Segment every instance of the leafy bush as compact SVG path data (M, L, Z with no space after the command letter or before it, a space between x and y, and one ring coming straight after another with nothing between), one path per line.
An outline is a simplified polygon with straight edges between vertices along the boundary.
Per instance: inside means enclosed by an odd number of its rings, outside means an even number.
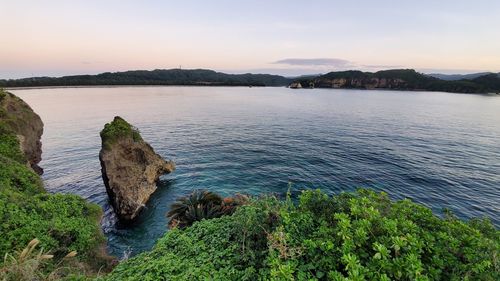
M264 267L267 249L267 233L271 232L277 222L274 218L279 208L279 202L272 197L254 201L247 205L238 208L232 216L225 216L218 218L196 222L190 227L183 229L176 228L170 231L160 240L152 251L144 253L118 265L111 275L106 276L105 280L133 280L138 279L145 280L254 280L259 274L259 269Z
M27 168L26 164L21 164L9 158L0 155L0 194L17 194L19 197L24 195L29 196L35 195L44 191L41 180L37 174L31 169Z
M115 143L118 139L123 138L130 138L134 141L137 142L142 140L139 131L126 121L122 117L116 116L112 122L105 124L104 129L100 133L102 141L102 148L109 149L111 145Z
M210 219L232 214L235 211L236 207L245 203L246 197L241 195L238 195L234 197L229 197L224 199L218 195L209 191L197 190L185 197L180 198L172 204L171 209L166 215L170 219L169 226L183 228L191 225L195 222L205 219Z
M13 134L2 134L2 126L0 123L0 155L2 155L6 157L14 160L20 163L26 163L26 160L24 154L21 150L19 145L19 141L17 137Z
M44 192L39 177L31 170L25 166L0 156L0 222L0 234L0 253L4 253L18 249L37 236L45 249L52 249L58 254L73 250L79 251L83 254L88 254L94 250L98 244L103 242L103 237L100 231L98 223L102 211L99 206L88 203L83 199L75 195L49 194Z
M304 191L295 205L289 197L284 202L272 197L250 200L248 204L238 208L233 215L197 222L184 229L173 229L160 239L154 249L120 264L105 280L358 280L499 280L499 267L500 233L487 220L475 219L465 223L449 215L442 219L433 215L430 209L407 200L392 202L385 193L377 193L367 190L360 190L355 193L345 193L331 197L319 191Z
M282 224L275 234L284 237L279 245L286 245L287 250L298 254L290 256L283 255L278 249L270 248L268 263L271 269L271 276L276 278L321 279L343 280L347 277L351 280L454 280L463 278L471 280L495 280L499 275L498 251L500 247L499 232L493 229L490 222L483 220L476 220L466 223L452 217L441 219L433 215L430 209L407 200L392 202L384 192L379 194L366 190L361 190L351 196L345 196L339 201L339 195L329 199L319 191L308 191L301 196L299 205L281 212ZM338 211L329 214L318 209L310 208L318 203L335 205L344 204Z

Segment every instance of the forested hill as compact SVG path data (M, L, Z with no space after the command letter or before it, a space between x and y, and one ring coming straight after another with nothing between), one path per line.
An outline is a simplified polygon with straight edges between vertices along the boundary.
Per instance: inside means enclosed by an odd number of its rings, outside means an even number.
M158 69L153 71L141 70L118 72L110 72L94 75L81 75L58 77L39 77L5 80L0 80L0 87L12 88L18 87L69 86L95 86L118 85L180 85L221 86L285 86L291 83L291 87L314 88L339 88L372 89L413 90L454 92L461 93L500 93L500 73L488 73L478 76L472 76L458 80L445 80L417 72L412 69L398 69L373 72L364 72L355 70L332 72L322 75L304 76L293 79L277 75L263 74L229 74L203 69L184 70L180 69Z
M300 84L301 87L330 88L380 89L411 90L438 91L464 93L500 93L500 74L493 73L484 75L470 79L464 79L453 81L447 81L417 72L412 69L396 69L394 70L387 70L375 72L347 71L332 72L312 78L297 79L294 85Z
M190 85L223 86L285 86L290 83L290 79L278 75L262 74L227 74L211 70L199 69L188 70L176 69L158 69L153 71L140 70L110 73L108 72L96 75L81 75L58 77L40 77L5 80L0 80L0 87L29 87L52 86L82 86L115 85Z

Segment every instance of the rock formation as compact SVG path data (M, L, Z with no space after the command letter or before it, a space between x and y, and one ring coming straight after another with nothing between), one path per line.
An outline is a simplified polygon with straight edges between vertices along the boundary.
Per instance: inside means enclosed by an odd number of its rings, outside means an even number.
M345 88L374 89L378 88L385 89L404 89L408 88L408 83L401 79L395 78L391 79L383 78L378 78L345 78L323 79L318 79L314 81L315 85L322 88Z
M32 169L40 175L43 173L43 169L37 165L41 160L41 156L42 152L41 147L42 145L40 140L43 133L43 123L40 117L32 110L28 104L13 94L0 90L0 123L1 127L0 130L8 130L13 132L17 137L26 162Z
M133 221L144 207L147 201L157 188L156 183L162 174L172 172L175 168L175 164L171 161L166 161L156 154L151 146L143 140L138 131L127 122L120 117L115 117L111 123L106 124L104 128L101 132L102 148L99 155L103 180L112 205L120 221L125 222L129 222Z
M289 87L290 88L294 89L298 89L302 88L302 87L301 83L297 82L294 82L290 84Z

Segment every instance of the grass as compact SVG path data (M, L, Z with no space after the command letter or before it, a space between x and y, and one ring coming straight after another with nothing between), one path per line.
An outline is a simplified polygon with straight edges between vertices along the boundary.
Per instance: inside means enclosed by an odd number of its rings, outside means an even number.
M3 265L0 269L0 279L3 280L29 281L38 280L59 280L67 277L72 278L76 278L80 275L77 271L73 272L74 266L70 265L71 259L78 255L76 251L72 251L68 253L62 258L58 262L54 262L54 255L42 248L36 251L36 249L40 242L37 238L31 240L25 248L15 254L6 254L4 257Z

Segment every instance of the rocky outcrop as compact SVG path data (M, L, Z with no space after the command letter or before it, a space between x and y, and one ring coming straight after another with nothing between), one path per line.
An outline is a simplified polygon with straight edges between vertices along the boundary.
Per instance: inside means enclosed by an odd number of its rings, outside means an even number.
M39 115L34 112L27 103L13 94L0 90L0 125L2 130L8 130L14 133L17 137L21 149L24 154L24 159L31 168L40 175L43 173L43 169L37 165L41 160L42 149L41 151L42 144L40 140L43 133L43 123Z
M154 151L152 147L142 139L138 131L127 122L120 117L115 117L111 123L106 124L104 128L101 132L102 148L99 155L103 180L111 203L120 221L125 222L129 222L133 221L144 207L149 198L157 189L156 183L161 175L172 172L175 168L175 164L171 161L166 161Z
M314 77L304 78L295 81L292 84L300 83L302 87L307 87L322 88L355 89L380 89L403 90L415 90L473 92L477 90L479 92L483 90L476 89L468 82L469 87L463 87L465 84L450 84L445 81L430 77L411 69L394 69L375 72L376 73L352 70L348 71L337 71Z
M394 78L379 78L375 77L373 78L339 78L329 79L325 78L321 79L316 79L314 82L316 87L327 88L348 88L371 89L404 89L408 88L408 83L402 79Z

